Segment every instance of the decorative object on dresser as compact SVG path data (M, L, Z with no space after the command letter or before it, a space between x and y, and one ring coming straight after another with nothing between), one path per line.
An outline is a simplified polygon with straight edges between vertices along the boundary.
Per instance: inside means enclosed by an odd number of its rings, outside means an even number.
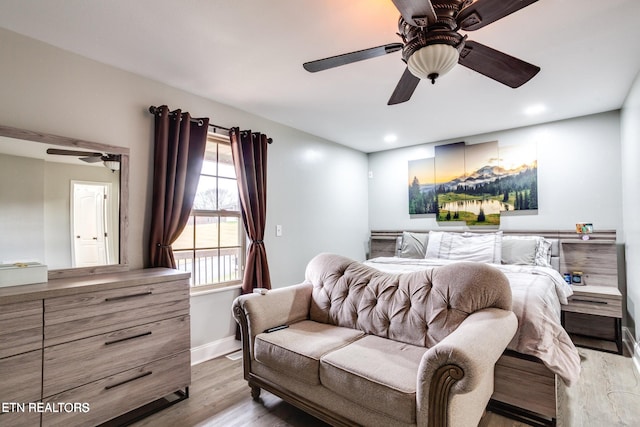
M17 262L9 264L0 264L0 287L46 282L48 279L47 270L47 266L37 262Z
M150 269L50 280L46 283L0 288L0 364L5 384L0 390L0 401L23 404L9 413L0 414L0 425L73 426L95 425L120 417L127 417L129 412L151 403L163 407L188 397L190 381L190 342L189 273L163 268ZM46 408L59 408L55 412Z

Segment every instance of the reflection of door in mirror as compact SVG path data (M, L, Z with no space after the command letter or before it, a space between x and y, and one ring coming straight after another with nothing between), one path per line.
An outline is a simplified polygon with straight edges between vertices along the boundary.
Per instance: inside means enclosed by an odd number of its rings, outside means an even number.
M72 181L71 215L72 239L74 243L72 247L72 267L89 267L110 264L114 255L110 253L110 249L114 246L111 241L112 237L110 219L111 206L112 200L111 196L110 183L96 182L84 182Z

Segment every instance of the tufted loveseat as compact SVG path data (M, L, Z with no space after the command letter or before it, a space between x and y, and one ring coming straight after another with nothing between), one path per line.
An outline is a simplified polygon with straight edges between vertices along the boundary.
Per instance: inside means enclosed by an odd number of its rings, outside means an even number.
M511 310L511 291L506 277L499 270L484 264L462 262L422 272L401 275L384 273L339 255L319 254L307 265L305 283L269 291L264 295L256 293L239 296L233 303L233 312L242 332L244 374L254 399L259 400L260 389L268 390L292 404L333 425L402 426L477 426L493 390L494 365L516 332L517 320Z

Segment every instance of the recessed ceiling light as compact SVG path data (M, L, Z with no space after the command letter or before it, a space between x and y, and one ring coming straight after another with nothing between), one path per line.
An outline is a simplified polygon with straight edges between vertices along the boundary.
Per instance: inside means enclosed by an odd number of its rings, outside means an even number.
M524 114L531 116L540 114L546 111L547 109L545 105L541 104L536 104L528 107L524 109Z
M384 137L384 141L387 143L392 143L397 141L397 136L394 134L389 134Z

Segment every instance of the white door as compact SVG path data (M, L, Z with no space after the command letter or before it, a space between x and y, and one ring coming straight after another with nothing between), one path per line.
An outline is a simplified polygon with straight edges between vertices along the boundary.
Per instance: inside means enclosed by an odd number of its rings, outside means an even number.
M108 239L105 210L109 184L103 183L72 182L72 204L71 208L73 249L73 267L88 267L108 264Z

